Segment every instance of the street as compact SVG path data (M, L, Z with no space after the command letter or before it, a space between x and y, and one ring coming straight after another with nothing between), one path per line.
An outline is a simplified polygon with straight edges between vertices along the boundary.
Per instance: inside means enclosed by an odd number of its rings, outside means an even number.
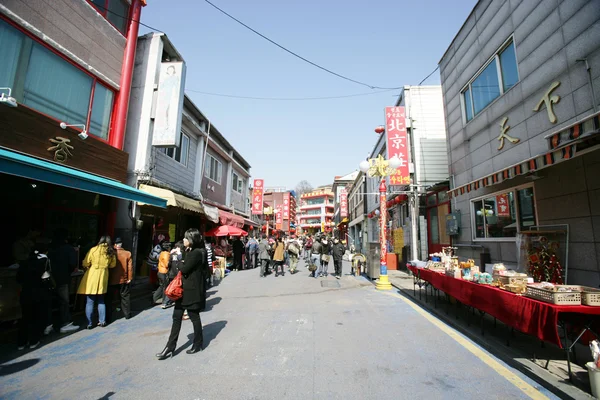
M366 279L345 275L339 281L332 277L319 279L309 278L307 270L301 262L300 272L294 275L259 277L258 270L233 272L208 292L207 311L201 314L204 327L205 351L189 356L185 351L191 344L192 323L184 323L175 357L159 362L154 355L164 347L170 328L172 310L163 310L159 306L142 311L129 321L121 319L103 329L83 330L22 354L0 367L0 397L5 399L119 399L165 398L176 399L400 399L405 398L458 399L557 398L396 293L376 291ZM344 264L344 274L349 273L349 263Z

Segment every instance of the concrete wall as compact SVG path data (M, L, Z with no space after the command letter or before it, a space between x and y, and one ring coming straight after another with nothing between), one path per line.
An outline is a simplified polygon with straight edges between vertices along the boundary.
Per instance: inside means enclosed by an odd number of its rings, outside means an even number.
M202 177L201 191L204 198L210 201L218 203L227 206L226 201L227 184L228 180L227 173L227 163L224 158L219 155L212 146L211 142L206 152L222 163L222 169L221 182L220 184L212 180L205 176Z
M594 0L528 1L500 1L482 0L476 6L440 62L440 68L448 137L450 171L453 176L453 187L457 187L548 151L545 136L592 114L592 98L585 65L576 59L587 58L590 67L597 100L600 100L600 2ZM598 243L600 230L593 224L598 222L597 177L600 169L593 159L598 157L598 151L546 169L538 174L544 178L534 182L538 224L553 223L569 223L571 230L569 283L599 284ZM463 116L459 92L487 61L512 34L514 39L519 77L519 82L494 101L467 123ZM532 181L522 176L493 186L472 191L453 200L452 208L461 212L461 233L453 243L472 243L470 199ZM492 260L517 264L515 241L502 242L476 241L476 245L483 245L489 249ZM551 94L560 96L560 101L553 107L558 120L556 124L550 122L545 105L538 113L532 110L554 81L561 81L560 86ZM499 150L500 121L508 116L509 134L521 140L516 145L506 141L503 149ZM461 249L459 255L467 257L478 254L480 250Z
M115 28L85 0L3 0L0 6L0 12L72 60L103 80L110 86L115 89L119 87L124 50L126 41L124 36Z
M234 190L233 185L231 187L231 204L236 210L240 212L245 213L249 212L248 203L248 199L247 190L249 183L249 178L246 172L234 166L232 171L237 174L239 178L244 181L243 187L241 193Z
M155 179L168 184L174 188L190 194L194 193L194 182L195 174L200 172L200 167L197 162L198 137L185 131L190 139L190 144L188 154L187 166L177 161L167 155L157 148L153 148L154 169L152 174Z

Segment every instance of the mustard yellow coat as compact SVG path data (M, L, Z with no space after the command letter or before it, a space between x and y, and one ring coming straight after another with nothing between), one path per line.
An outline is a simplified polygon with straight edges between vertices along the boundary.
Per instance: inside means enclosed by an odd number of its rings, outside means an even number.
M106 244L102 244L91 248L83 261L82 265L86 270L79 286L77 293L82 294L91 295L104 294L107 292L108 286L109 273L108 268L114 268L116 265L116 258L114 255L109 258L106 254Z

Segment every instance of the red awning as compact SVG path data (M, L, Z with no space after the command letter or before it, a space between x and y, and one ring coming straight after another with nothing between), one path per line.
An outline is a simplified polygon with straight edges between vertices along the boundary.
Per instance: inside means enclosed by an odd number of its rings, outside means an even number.
M244 224L244 218L226 211L220 210L219 211L219 221L221 225L228 225L233 226L239 228L243 228Z

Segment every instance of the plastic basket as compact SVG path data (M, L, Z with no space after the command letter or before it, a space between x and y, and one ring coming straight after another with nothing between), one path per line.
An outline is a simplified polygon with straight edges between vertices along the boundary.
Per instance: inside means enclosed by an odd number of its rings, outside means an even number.
M589 287L582 286L582 291L581 296L582 294L581 304L589 306L600 306L600 289L597 289Z
M580 287L568 285L556 285L554 290L550 289L545 289L530 285L528 284L525 296L528 297L545 302L557 305L581 305L581 291L561 292L555 290L561 287L568 287L576 290L581 288Z

